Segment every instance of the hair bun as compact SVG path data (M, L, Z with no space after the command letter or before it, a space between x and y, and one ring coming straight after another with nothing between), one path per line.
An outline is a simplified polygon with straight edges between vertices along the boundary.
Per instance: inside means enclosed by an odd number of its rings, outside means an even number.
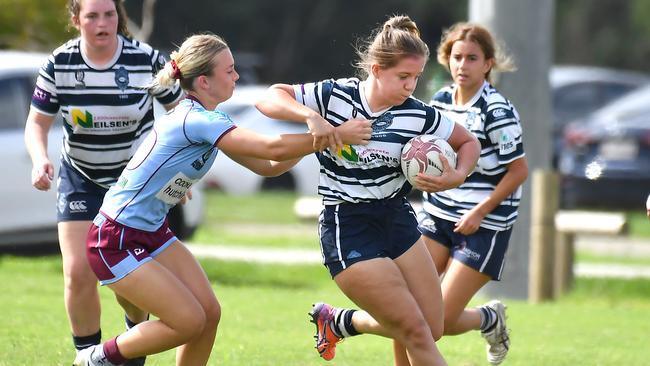
M401 30L406 31L415 35L420 36L419 30L416 24L410 17L403 15L396 15L388 19L384 24L383 30L387 32L393 29Z

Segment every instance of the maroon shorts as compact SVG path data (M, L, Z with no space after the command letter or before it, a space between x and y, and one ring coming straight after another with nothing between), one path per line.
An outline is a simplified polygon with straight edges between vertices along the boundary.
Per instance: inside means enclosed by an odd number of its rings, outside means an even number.
M94 220L87 237L87 257L91 267L102 285L111 284L121 279L145 263L151 260L178 239L169 228L166 220L160 228L154 232L145 231L128 227L112 220L99 213Z

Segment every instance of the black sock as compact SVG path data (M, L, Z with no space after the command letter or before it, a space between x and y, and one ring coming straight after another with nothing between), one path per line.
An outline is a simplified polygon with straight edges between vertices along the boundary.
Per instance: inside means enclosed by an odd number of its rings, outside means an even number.
M87 348L91 346L96 345L101 343L101 328L97 333L86 336L78 336L72 335L74 345L77 351Z
M127 329L127 330L132 328L138 324L130 320L126 314L125 313L124 320L125 318L125 322ZM149 320L149 314L147 314L147 316L146 320Z

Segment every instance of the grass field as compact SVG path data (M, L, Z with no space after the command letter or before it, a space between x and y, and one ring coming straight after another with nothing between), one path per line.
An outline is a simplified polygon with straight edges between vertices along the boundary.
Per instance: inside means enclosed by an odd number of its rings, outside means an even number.
M331 363L320 360L313 348L312 334L313 327L306 318L312 302L322 300L343 306L351 305L335 286L322 265L282 266L201 260L222 305L223 316L210 365L252 366L257 365L362 365L391 365L390 341L374 336L360 336L347 340L337 348L337 356ZM532 306L524 301L509 300L509 326L512 330L512 349L505 365L645 365L650 359L650 349L647 344L650 327L650 281L578 279L574 291L555 302ZM73 357L68 325L63 306L60 256L52 255L39 258L0 256L0 281L2 288L0 305L0 366L29 365L69 365ZM239 244L315 248L315 223L302 223L291 215L292 195L274 195L252 198L237 198L211 193L207 195L209 209L206 223L191 241L206 243L230 243L230 238L240 238ZM444 338L439 345L450 365L486 365L482 338L476 333ZM102 328L105 339L123 330L123 316L109 289L101 288L103 309ZM173 351L149 357L147 365L174 365ZM241 238L241 230L249 225L263 231L264 235ZM284 230L272 229L279 224Z

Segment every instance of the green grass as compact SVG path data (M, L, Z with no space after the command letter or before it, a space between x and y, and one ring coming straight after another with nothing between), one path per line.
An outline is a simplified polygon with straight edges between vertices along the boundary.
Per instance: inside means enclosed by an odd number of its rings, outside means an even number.
M391 341L376 336L361 336L347 340L337 348L337 357L329 363L320 360L313 348L313 325L307 322L307 312L314 301L325 300L339 306L352 306L336 287L323 265L288 266L200 260L222 305L223 315L210 365L248 366L253 365L309 366L314 365L350 366L392 365ZM512 349L504 365L645 365L650 358L647 338L650 333L650 280L578 279L572 292L555 302L533 305L523 301L508 300L509 326L512 330ZM2 288L0 305L0 366L27 365L69 365L73 356L68 324L63 305L61 263L59 256L31 258L0 256L0 281ZM294 194L266 193L250 197L232 197L211 191L207 195L207 220L190 241L198 243L318 249L315 222L300 222L293 213ZM460 336L443 338L439 345L449 364L462 366L485 365L483 341L477 332ZM100 288L103 308L102 328L105 339L123 331L123 315L109 289ZM148 357L147 366L174 365L174 351ZM603 262L613 259L578 253L578 261ZM629 258L616 261L631 264L649 264L647 259ZM644 226L649 223L633 217L630 221L631 228ZM476 299L474 305L486 299Z
M302 221L293 213L293 205L297 195L290 193L273 191L251 196L231 196L215 191L206 191L206 219L189 241L196 243L240 246L318 249L317 221Z
M648 219L646 211L633 211L631 212L627 212L626 215L628 222L629 235L633 237L642 238L650 238L650 221Z
M612 263L624 265L629 265L633 266L637 265L642 266L650 266L650 257L644 256L634 256L612 255L600 255L588 252L578 251L576 254L576 261L580 263L598 263L602 264L607 263L612 264Z
M260 265L204 260L203 264L223 307L223 316L210 365L248 366L253 365L325 365L313 350L312 337L313 326L306 321L311 302L324 299L338 305L349 306L350 302L337 289L322 266L294 266ZM647 340L650 329L650 322L646 321L650 308L650 281L591 280L579 279L573 292L556 302L532 305L522 301L509 301L509 326L512 330L512 351L504 365L645 365L650 356ZM62 283L60 258L56 256L37 258L6 257L0 257L0 281L4 284L0 301L0 366L19 365L69 365L73 357L67 322L62 302ZM336 359L327 365L391 365L390 341L374 336L361 336L347 340L338 347ZM444 338L439 344L450 365L485 365L483 339L476 332L461 336ZM122 314L108 289L101 288L103 308L102 326L105 339L123 330ZM170 351L149 357L147 365L173 365L174 353Z

